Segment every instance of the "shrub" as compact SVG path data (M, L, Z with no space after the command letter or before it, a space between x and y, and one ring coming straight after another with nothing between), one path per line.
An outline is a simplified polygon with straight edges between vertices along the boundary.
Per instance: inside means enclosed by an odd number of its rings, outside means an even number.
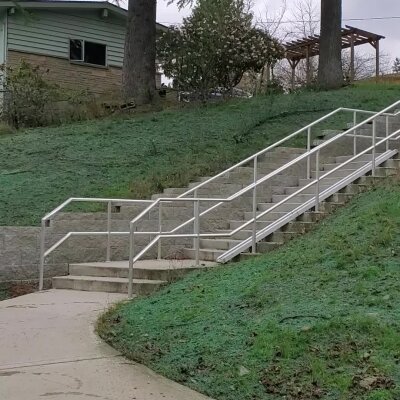
M5 122L1 122L0 120L0 136L5 135L7 135L15 133L15 131L14 127Z
M198 4L189 18L185 19L181 28L171 28L160 36L157 43L158 58L166 76L173 79L178 89L197 92L202 100L206 100L211 89L223 88L229 96L234 87L241 81L244 73L249 71L260 72L267 63L273 64L281 57L283 49L275 39L255 26L253 22L253 17L245 0L204 0Z
M48 82L45 76L48 71L42 71L39 67L35 67L23 60L15 67L10 67L2 66L1 69L5 78L3 83L4 97L2 107L2 114L3 120L16 128L38 126L44 125L48 122L47 108L50 103L56 101L58 97L58 90L57 86Z

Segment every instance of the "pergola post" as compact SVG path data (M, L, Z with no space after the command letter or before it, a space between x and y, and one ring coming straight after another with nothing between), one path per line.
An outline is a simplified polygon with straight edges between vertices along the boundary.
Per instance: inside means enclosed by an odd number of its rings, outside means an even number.
M296 74L296 68L300 60L287 59L290 65L292 70L291 79L291 86L292 92L295 88Z
M350 82L353 83L355 79L355 53L354 38L354 34L352 34L350 38L351 53L350 68Z
M377 81L379 79L380 71L380 41L378 40L375 41L376 57L376 77Z
M311 82L310 69L310 46L307 46L306 51L306 81L308 86L309 86Z

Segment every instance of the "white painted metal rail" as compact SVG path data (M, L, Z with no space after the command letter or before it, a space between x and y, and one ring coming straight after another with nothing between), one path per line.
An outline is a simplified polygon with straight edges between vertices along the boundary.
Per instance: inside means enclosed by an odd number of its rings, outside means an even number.
M194 238L194 243L196 264L199 263L200 238L228 238L250 226L252 227L252 236L219 257L218 262L226 262L251 247L256 252L256 243L269 235L268 230L264 229L257 232L257 223L261 218L312 186L316 185L316 193L314 199L304 203L302 208L291 213L266 228L276 229L284 225L298 212L302 213L314 207L318 208L319 203L329 196L331 191L319 191L319 182L351 161L344 163L321 177L317 176L315 180L261 214L257 214L257 188L296 164L306 160L307 168L306 177L311 178L311 165L312 155L316 156L316 172L320 168L319 155L321 150L347 136L354 137L354 160L372 150L370 169L374 172L377 165L383 162L383 157L376 157L376 148L385 142L387 150L385 157L391 157L394 153L389 152L389 140L398 140L399 131L390 134L390 118L400 114L389 112L400 105L400 100L379 113L368 111L344 108L340 108L328 114L270 146L196 186L177 197L171 198L166 197L155 200L101 199L71 198L47 215L42 219L41 247L39 286L43 288L44 267L46 258L72 236L107 236L107 261L109 261L111 248L110 243L112 236L117 235L129 236L129 295L132 296L133 265L139 260L154 246L158 243L158 257L161 258L161 239L166 238ZM107 204L107 230L103 232L70 232L47 250L45 249L46 229L51 219L73 202L94 202ZM200 233L200 218L224 204L229 203L249 192L253 192L253 218L228 234ZM260 157L279 146L307 131L307 152L258 180L258 164ZM237 169L250 163L253 163L253 183L226 198L202 198L198 196L198 190ZM341 112L352 113L353 119L353 127L311 150L312 128ZM178 202L188 202L193 204L194 216L179 226L167 232L162 231L162 204L173 204ZM148 207L130 222L129 232L113 232L111 228L111 211L114 204L140 204ZM138 232L137 228L141 220L151 211L158 208L159 212L159 230L155 232ZM135 239L137 235L155 236L141 252L135 253ZM386 137L377 143L376 127L377 119L386 116ZM371 138L373 146L357 155L357 138ZM373 126L372 137L358 134L358 130L371 122ZM193 223L193 234L177 233L184 228ZM214 204L204 211L200 212L201 203ZM366 119L358 123L359 115L371 115ZM329 189L337 190L340 185ZM360 173L365 174L364 168ZM344 178L343 183L348 182Z

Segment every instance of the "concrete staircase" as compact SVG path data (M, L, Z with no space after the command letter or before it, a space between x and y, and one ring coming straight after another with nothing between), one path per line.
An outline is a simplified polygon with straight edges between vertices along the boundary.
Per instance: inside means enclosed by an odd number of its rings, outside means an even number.
M400 162L396 157L397 143L388 149L385 144L377 148L377 163L374 177L371 176L371 152L339 169L320 182L320 192L330 188L346 178L352 177L344 186L321 202L318 211L311 207L280 226L258 242L255 254L250 247L233 258L234 261L245 259L275 250L290 241L309 231L322 219L380 180L398 173ZM112 237L112 262L104 262L106 245L105 238L96 239L72 238L65 247L52 254L54 264L69 259L68 275L53 278L53 288L126 293L128 284L128 265L129 249L127 236ZM201 263L196 266L193 239L184 237L163 239L161 246L162 259L157 260L157 248L146 253L146 258L135 263L133 273L133 288L136 295L148 294L192 271L216 267L218 259L231 249L252 237L253 231L251 225L228 238L201 238L199 255ZM257 215L273 207L314 180L317 175L315 168L311 172L311 178L307 177L307 160L304 159L275 176L257 189ZM201 220L201 233L228 234L253 218L253 192L249 191L240 197L206 214ZM249 186L254 181L254 168L250 165L239 167L215 179L210 183L197 189L197 198L226 198ZM53 236L49 243L53 243L68 232L75 230L98 231L105 228L107 222L105 213L66 213L58 216L49 228ZM258 158L258 180L306 153L304 148L281 146ZM318 177L334 169L353 157L353 138L346 137L338 143L334 143L330 148L321 150ZM261 218L256 224L257 233L267 228L315 197L315 187L310 187ZM193 202L176 203L164 204L162 210L163 230L167 231L176 228L193 216ZM113 210L113 231L127 232L131 220L142 211L144 207L120 205ZM166 188L163 193L153 195L152 199L177 197L210 178L204 177L185 188ZM137 230L144 232L158 231L158 212L151 211L146 219L141 220ZM372 127L368 124L356 132L363 137L357 141L358 151L371 147ZM330 130L320 135L313 145L318 146L341 132ZM134 246L137 253L145 248L152 237L139 236ZM378 119L376 133L378 137L386 136L386 125L383 117ZM391 132L400 128L400 119L393 117L390 126ZM192 233L194 228L188 227L179 233ZM315 154L310 157L311 165L315 165ZM204 204L200 211L208 209Z

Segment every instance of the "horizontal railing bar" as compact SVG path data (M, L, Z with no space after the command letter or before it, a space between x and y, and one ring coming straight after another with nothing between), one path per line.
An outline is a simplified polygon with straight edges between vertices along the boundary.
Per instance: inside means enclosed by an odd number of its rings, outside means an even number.
M142 204L146 204L153 203L153 200L143 200L117 199L97 198L70 198L59 206L42 218L42 221L46 221L50 219L68 205L73 202L86 202L101 203L105 203L112 202L110 203Z

